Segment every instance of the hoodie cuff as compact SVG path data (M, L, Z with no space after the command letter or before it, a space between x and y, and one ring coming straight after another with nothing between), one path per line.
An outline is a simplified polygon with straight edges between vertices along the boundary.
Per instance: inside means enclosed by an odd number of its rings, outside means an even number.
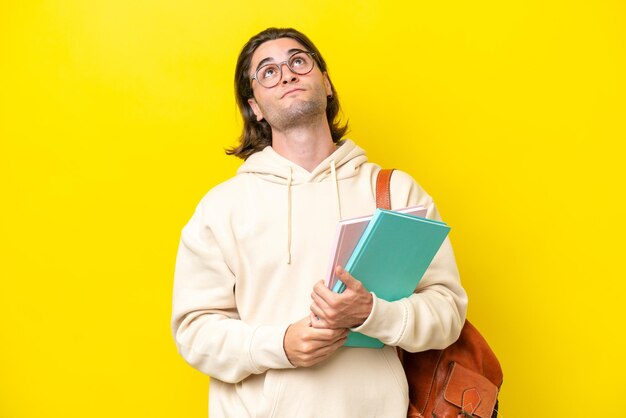
M257 373L262 373L270 369L285 369L294 367L289 361L283 347L284 336L287 329L288 325L281 326L263 325L259 325L254 331L250 341L249 352L250 363Z
M373 305L371 313L364 323L358 327L351 328L351 330L380 340L385 344L394 346L398 344L406 328L408 313L408 307L404 299L392 302L387 301L376 297L373 292Z

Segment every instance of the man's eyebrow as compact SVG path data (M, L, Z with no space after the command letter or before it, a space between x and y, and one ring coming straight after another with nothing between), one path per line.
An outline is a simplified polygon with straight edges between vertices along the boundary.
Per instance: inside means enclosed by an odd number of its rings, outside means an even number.
M271 62L275 61L273 57L266 57L259 62L255 70L255 72L264 65ZM308 52L308 51L298 48L293 48L289 50L288 49L287 54L290 56L295 53L302 52Z

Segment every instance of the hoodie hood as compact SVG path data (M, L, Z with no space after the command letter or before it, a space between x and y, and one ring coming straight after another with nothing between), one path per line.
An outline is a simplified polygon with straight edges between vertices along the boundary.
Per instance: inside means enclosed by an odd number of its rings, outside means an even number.
M329 181L332 185L332 189L329 188L329 193L334 196L336 211L337 221L342 220L339 186L338 181L344 179L356 176L361 165L367 162L365 151L348 138L337 143L337 149L310 172L277 153L270 145L265 149L250 156L237 171L238 174L253 174L264 180L286 186L287 225L286 248L286 263L291 265L292 239L292 186L307 183Z
M336 172L337 181L357 175L360 166L368 161L364 150L356 145L352 140L345 139L337 143L337 149L317 166L314 170L310 172L280 155L270 146L250 156L240 167L237 172L238 174L251 173L271 182L286 185L290 183L294 185L311 182L319 182L327 180L333 176L333 165Z

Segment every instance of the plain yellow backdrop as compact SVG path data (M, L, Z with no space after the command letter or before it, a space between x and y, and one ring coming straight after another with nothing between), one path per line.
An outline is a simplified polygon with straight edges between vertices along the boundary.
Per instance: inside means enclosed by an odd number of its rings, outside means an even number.
M207 189L233 175L240 162L222 151L235 143L241 126L233 95L235 57L248 37L269 26L294 26L310 36L325 56L354 139L381 165L409 171L433 197L450 226L462 279L470 297L469 318L479 327L501 360L505 378L500 398L501 417L626 417L621 401L626 391L622 335L624 331L624 144L626 137L626 4L622 1L546 1L542 0L417 2L320 0L219 2L187 0L4 1L0 7L0 240L0 418L169 417L206 417L208 378L188 366L176 353L169 326L173 266L180 230Z

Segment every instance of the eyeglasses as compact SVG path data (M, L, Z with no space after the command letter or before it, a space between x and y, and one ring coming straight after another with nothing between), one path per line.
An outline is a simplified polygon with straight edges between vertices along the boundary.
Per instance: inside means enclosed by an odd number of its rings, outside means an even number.
M315 54L311 52L301 51L302 52L297 52L290 56L288 60L278 63L271 63L258 68L251 80L256 80L262 86L266 88L271 88L279 84L279 83L282 78L282 67L285 63L291 72L300 75L305 75L312 71L315 61L313 57Z

